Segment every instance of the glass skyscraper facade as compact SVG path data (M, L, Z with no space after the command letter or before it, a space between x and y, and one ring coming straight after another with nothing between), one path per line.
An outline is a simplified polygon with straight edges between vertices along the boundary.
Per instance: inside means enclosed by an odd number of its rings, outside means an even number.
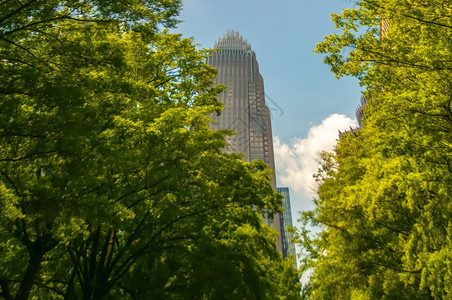
M212 125L212 129L226 129L235 130L237 134L227 139L228 147L227 152L243 153L245 161L257 159L262 160L268 164L270 169L275 170L270 116L270 112L265 102L264 82L260 73L256 55L251 46L237 31L229 31L214 44L215 52L207 59L207 63L216 68L218 74L216 80L216 84L223 84L227 86L226 91L219 96L219 100L225 105L221 116L212 116L216 123ZM266 221L279 231L280 229L279 215L275 215L274 219ZM281 240L277 239L277 249L281 252ZM273 176L271 184L276 190L276 181Z
M281 233L282 249L283 259L289 255L296 255L295 246L291 241L293 234L288 231L287 228L289 226L293 226L292 219L290 199L289 188L285 187L277 187L277 191L283 195L283 200L282 202L284 211L280 215Z

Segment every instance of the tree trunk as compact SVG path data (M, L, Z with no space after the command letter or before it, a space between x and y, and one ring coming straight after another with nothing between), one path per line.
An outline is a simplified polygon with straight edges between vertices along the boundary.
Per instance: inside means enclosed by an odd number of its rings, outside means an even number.
M0 297L1 296L6 300L11 300L12 298L11 294L9 289L8 282L7 280L2 278L1 280L0 278L0 286L2 289L2 293L0 293Z
M30 258L26 270L15 298L17 300L25 300L29 298L33 284L41 267L41 263L44 255L49 249L46 245L49 239L45 237L39 237L29 246Z

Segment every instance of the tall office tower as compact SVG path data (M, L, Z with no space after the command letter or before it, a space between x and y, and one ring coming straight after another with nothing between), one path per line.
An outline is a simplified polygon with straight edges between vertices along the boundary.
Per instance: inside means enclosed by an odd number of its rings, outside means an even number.
M227 90L219 96L219 100L225 105L221 115L213 117L216 123L212 125L212 129L226 129L235 130L237 134L227 139L228 147L227 152L243 153L245 161L257 159L262 160L268 164L270 169L275 170L270 116L270 112L265 103L265 98L263 78L259 72L259 68L255 53L248 42L235 31L229 31L213 45L217 50L212 56L207 59L207 63L216 68L218 73L216 80L216 84L223 84L227 86ZM273 219L265 221L278 230L280 227L279 216L275 215ZM277 239L277 249L281 252L281 240ZM271 184L276 190L276 181L273 176Z
M360 101L360 105L358 107L356 111L356 116L358 123L358 129L362 129L362 122L364 118L364 110L365 106L367 106L369 99L363 96L362 96ZM381 40L387 36L387 34L390 25L388 19L383 16L381 18L380 24L380 28L379 32L380 36L380 40Z
M380 39L383 39L381 38L386 37L389 26L389 22L388 19L383 16L381 17L380 30Z
M285 187L278 187L277 190L279 192L283 195L283 203L282 201L284 211L280 215L281 235L282 247L282 251L283 259L289 255L296 255L295 246L290 240L293 238L293 234L287 230L287 226L293 226L292 219L290 199L289 188Z

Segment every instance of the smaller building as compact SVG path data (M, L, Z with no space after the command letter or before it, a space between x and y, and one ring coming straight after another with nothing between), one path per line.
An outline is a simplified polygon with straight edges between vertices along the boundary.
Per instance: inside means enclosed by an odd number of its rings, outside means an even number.
M294 235L287 230L288 226L293 226L292 219L290 199L289 188L287 187L277 187L277 191L283 195L282 205L283 207L283 211L280 215L280 224L281 228L280 228L282 247L282 253L284 259L289 255L296 255L295 246L291 241Z
M364 118L364 108L367 104L368 103L368 99L366 97L362 96L360 101L360 105L357 109L356 112L356 116L359 126L358 128L361 129L362 127L362 121Z
M343 137L342 136L351 132L352 133L356 136L356 134L361 128L362 130L363 125L362 123L365 117L364 112L364 108L367 106L368 100L369 99L363 96L361 98L359 107L356 110L356 118L358 122L358 127L354 128L352 127L351 126L349 130L345 130L343 131L339 130L339 138Z

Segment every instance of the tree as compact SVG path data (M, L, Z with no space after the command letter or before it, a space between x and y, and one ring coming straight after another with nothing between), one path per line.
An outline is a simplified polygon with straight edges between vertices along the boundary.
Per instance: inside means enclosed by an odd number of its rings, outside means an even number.
M370 101L365 109L363 128L354 134L347 134L341 138L335 150L333 164L330 157L325 157L326 170L318 176L322 181L318 191L315 210L304 214L305 226L298 235L307 252L305 269L313 269L309 290L311 299L345 299L352 298L375 299L401 299L450 298L451 274L451 210L450 206L452 173L451 138L452 127L450 75L452 65L448 58L452 52L450 41L452 34L451 11L448 4L442 1L356 1L356 8L344 10L341 15L333 15L333 20L342 31L340 35L327 36L316 48L317 53L326 53L325 62L330 65L337 77L349 75L358 77L366 90L365 95ZM322 226L322 232L314 237L308 231L310 223Z
M225 136L231 132L209 130L210 114L222 111L216 97L223 87L213 85L215 71L203 62L209 51L196 49L191 40L166 31L176 24L180 1L141 0L107 1L30 1L3 1L0 5L0 98L0 200L3 210L0 219L0 294L7 299L48 298L85 299L145 297L149 295L160 298L166 295L183 298L188 289L181 289L181 284L186 277L185 271L224 266L224 257L219 255L226 252L238 262L228 265L237 278L253 280L261 290L254 290L243 284L240 290L226 292L265 295L272 287L270 283L276 267L282 263L272 244L273 231L261 223L260 211L267 209L278 212L280 199L269 185L269 172L262 162L244 163L238 155L222 154ZM190 284L202 287L196 297L209 297L209 285L197 274ZM227 280L226 274L219 274L215 287L220 288ZM202 260L214 246L222 251L210 254L209 266ZM248 260L256 250L260 251L254 260ZM241 247L247 237L249 248ZM265 262L275 267L264 267Z

